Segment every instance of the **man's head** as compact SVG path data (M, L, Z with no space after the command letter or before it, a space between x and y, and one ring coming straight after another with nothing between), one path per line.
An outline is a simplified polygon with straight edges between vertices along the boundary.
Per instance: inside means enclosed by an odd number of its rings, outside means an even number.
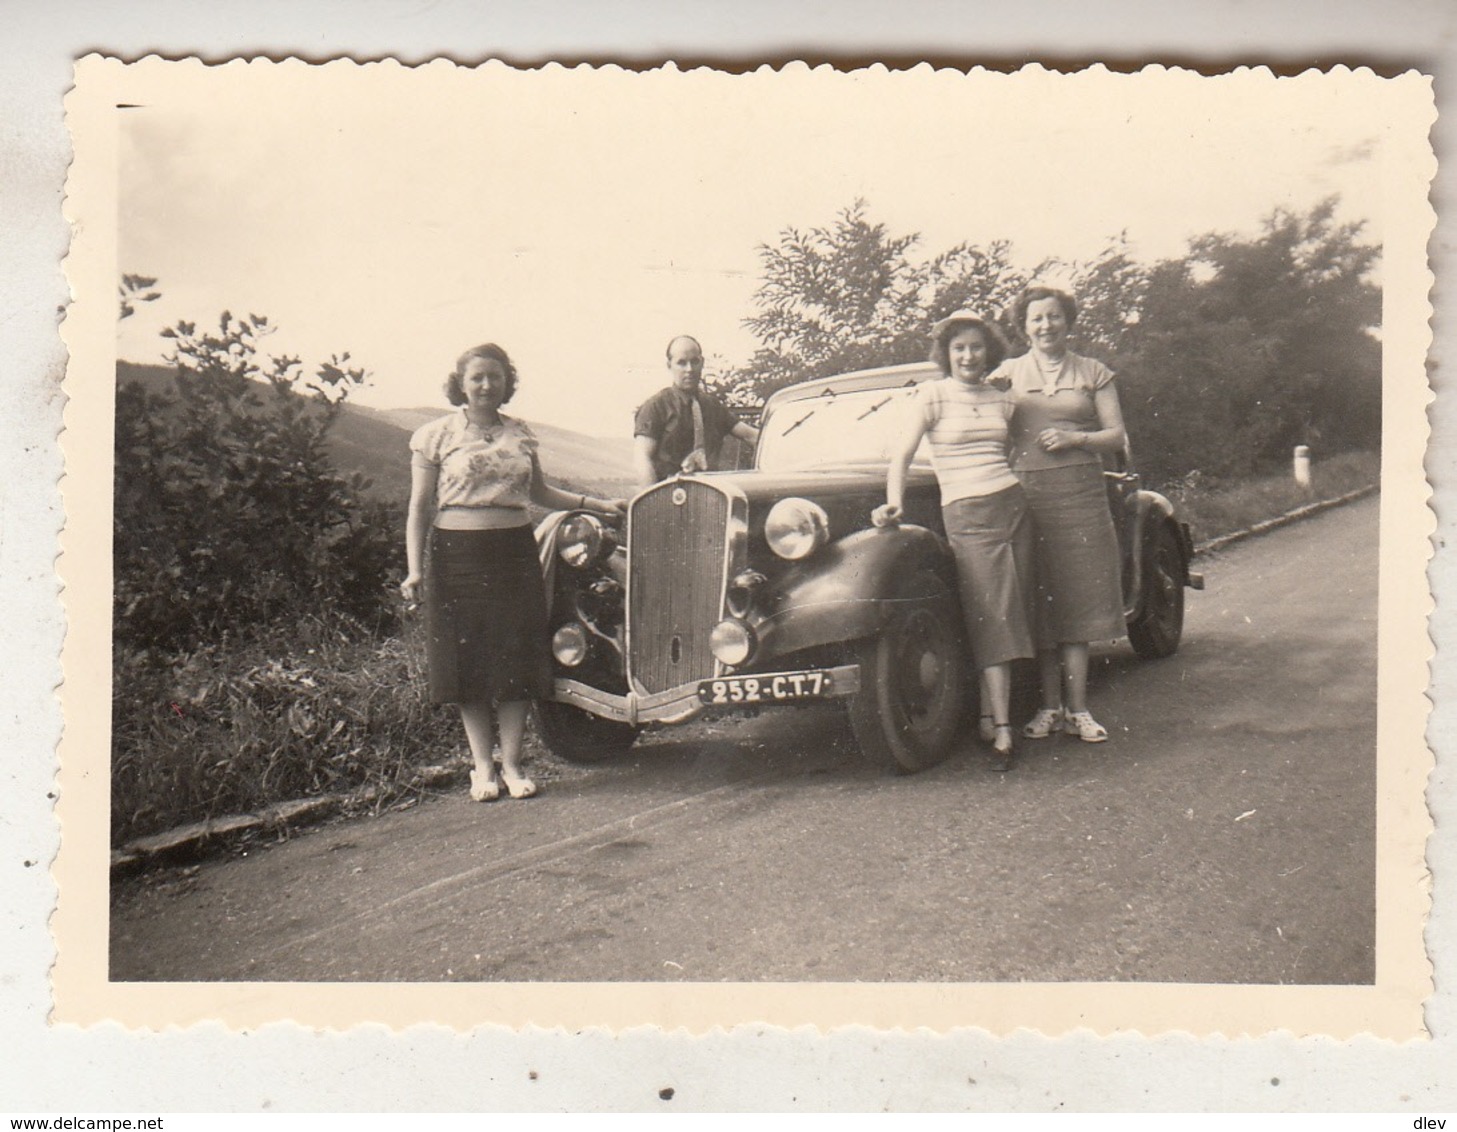
M672 383L674 387L686 393L696 392L700 382L703 368L703 355L701 347L697 340L688 335L680 335L670 341L666 350L667 367L672 377Z

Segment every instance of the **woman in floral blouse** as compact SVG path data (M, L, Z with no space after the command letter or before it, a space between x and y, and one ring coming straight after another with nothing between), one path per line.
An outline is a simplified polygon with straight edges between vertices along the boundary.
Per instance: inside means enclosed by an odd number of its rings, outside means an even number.
M496 799L503 785L511 798L530 798L538 788L521 770L522 741L529 703L550 693L552 683L545 593L527 508L528 501L550 508L621 512L623 503L563 491L546 483L538 461L536 439L525 423L499 412L517 390L517 371L503 348L488 343L463 353L446 383L446 394L458 411L424 425L411 436L412 478L406 537L408 574L400 589L407 602L417 600L423 588L427 614L430 694L434 702L458 704L472 755L471 797L479 802ZM499 773L491 754L497 738L502 758ZM430 547L428 578L425 571L427 539Z

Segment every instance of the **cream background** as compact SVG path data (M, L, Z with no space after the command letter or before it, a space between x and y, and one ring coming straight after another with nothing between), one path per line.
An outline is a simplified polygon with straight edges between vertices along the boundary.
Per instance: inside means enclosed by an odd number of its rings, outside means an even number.
M709 373L747 361L759 344L743 323L762 269L757 248L785 228L822 226L857 197L892 234L921 233L909 256L917 261L961 243L1009 242L1013 261L1030 272L1047 258L1092 259L1121 233L1143 262L1183 254L1187 239L1211 231L1254 233L1276 206L1298 214L1338 193L1337 222L1365 220L1364 238L1381 240L1380 100L1257 76L1165 75L1157 98L1134 76L982 73L826 69L796 82L768 71L738 76L699 68L619 75L608 83L592 68L468 71L437 63L422 69L375 67L363 98L347 92L337 67L281 76L276 67L231 68L199 98L151 88L118 118L118 268L160 277L161 300L140 305L117 331L121 358L160 363L169 344L157 332L181 318L211 318L224 309L266 312L273 330L266 351L314 360L346 347L371 376L351 400L380 407L440 404L439 381L464 346L488 339L506 344L523 377L513 411L535 421L627 440L635 408L664 385L663 342L687 331L706 345Z
M254 1107L269 1099L274 1108L429 1107L561 1104L656 1107L656 1088L675 1083L684 1107L830 1106L837 1107L1117 1107L1379 1107L1428 1111L1450 1105L1452 1055L1441 1022L1450 1030L1450 1003L1437 996L1428 1016L1440 1039L1401 1050L1362 1040L1342 1045L1275 1038L1243 1043L1068 1038L1051 1058L1045 1040L1022 1033L999 1045L973 1032L939 1040L923 1034L874 1037L853 1031L817 1039L805 1034L765 1034L753 1026L734 1039L715 1034L697 1043L645 1031L620 1038L479 1033L469 1040L419 1029L397 1038L366 1029L323 1042L271 1026L246 1038L206 1030L129 1038L109 1031L40 1030L37 1023L46 998L42 972L48 947L33 909L49 904L48 879L36 866L16 868L15 859L43 860L47 821L42 797L50 782L41 758L28 757L6 768L19 803L3 830L18 846L4 857L19 898L6 906L23 947L4 972L7 997L18 997L16 1052L3 1070L6 1096L34 1097L34 1106L113 1107L120 1097L141 1108ZM35 324L35 346L8 356L38 363L20 372L5 427L31 429L7 457L31 443L31 457L5 477L4 577L14 616L6 647L27 642L39 658L54 654L58 631L54 616L46 619L47 558L45 474L55 475L54 457L41 443L57 417L35 377L56 351L45 330L48 306L36 296L57 287L51 263L48 283L23 291L10 309ZM7 690L6 725L25 719L10 749L42 756L57 727L40 666L6 655L16 679ZM36 206L54 208L57 164L47 165L22 147L7 167L7 194L31 184L40 189ZM574 1065L612 1066L568 1094L526 1085L526 1064L559 1066L554 1083ZM213 1092L206 1069L218 1055L228 1057L232 1093ZM1420 681L1421 653L1407 651L1407 691ZM43 227L19 233L39 253L47 246ZM256 988L243 988L229 1008L247 1011ZM98 1060L114 1066L112 1072L73 1072ZM981 1092L964 1090L965 1076L979 1076ZM65 242L52 223L51 256ZM855 1071L856 1057L869 1057L873 1072ZM460 1084L462 1069L491 1066ZM731 1049L737 1073L726 1073L722 1060ZM88 656L83 662L104 672L104 657ZM1419 514L1401 526L1421 531ZM1415 445L1407 445L1404 457L1414 467Z
M1064 76L1034 70L990 84L947 71L857 73L857 100L882 108L910 98L949 119L959 112L968 83L990 116L1002 117L1069 96L1135 110L1144 102L1159 104L1172 124L1220 113L1236 116L1275 98L1294 100L1312 120L1359 105L1379 140L1378 231L1384 231L1382 591L1378 637L1377 917L1376 986L1359 988L1149 986L1136 984L860 985L810 984L466 984L401 986L107 983L102 916L106 906L109 716L87 706L106 702L109 688L111 431L115 336L114 289L127 222L114 223L120 136L117 105L167 108L242 100L264 121L288 122L312 99L336 101L364 119L391 114L407 99L422 107L527 102L546 120L570 117L585 92L634 116L639 100L669 100L690 120L693 106L742 97L744 124L717 134L729 148L759 147L768 168L787 161L775 147L798 145L797 132L769 133L755 125L761 113L793 120L822 113L824 83L842 84L839 74L796 65L749 77L660 73L645 80L616 68L519 74L497 64L472 73L444 63L408 72L394 65L237 63L219 71L193 61L144 60L131 64L90 55L81 61L66 110L77 153L68 180L66 214L80 225L65 268L75 296L61 333L69 348L63 493L67 515L60 564L71 628L63 651L65 727L61 748L61 820L66 839L55 872L62 894L53 926L61 951L54 974L59 1019L85 1023L110 1020L153 1026L217 1019L241 1027L288 1019L315 1026L436 1021L464 1028L484 1021L568 1026L654 1024L703 1032L715 1026L755 1022L946 1029L973 1023L1001 1035L1023 1025L1054 1036L1085 1025L1099 1032L1259 1034L1279 1029L1344 1038L1364 1032L1403 1039L1421 1033L1419 1003L1428 990L1418 932L1422 917L1420 784L1429 764L1421 745L1425 659L1423 569L1431 523L1419 458L1425 442L1425 242L1432 218L1422 199L1434 167L1425 140L1432 113L1428 82L1413 74L1390 80L1348 71L1275 79L1258 71L1211 78L1163 69L1125 77L1102 72ZM555 318L539 314L522 326L526 339L548 334ZM406 337L429 339L405 318ZM1212 105L1204 99L1209 83L1219 88Z

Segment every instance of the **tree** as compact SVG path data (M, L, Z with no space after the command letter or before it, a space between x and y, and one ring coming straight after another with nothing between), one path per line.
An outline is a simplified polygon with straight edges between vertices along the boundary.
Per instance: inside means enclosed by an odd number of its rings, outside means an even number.
M910 257L921 241L919 234L891 235L883 224L870 222L866 202L857 199L828 226L802 230L786 227L774 244L759 247L763 275L753 299L757 312L744 321L763 344L746 366L730 371L713 383L731 403L744 408L756 407L777 389L795 382L862 368L926 359L932 324L952 311L969 308L1002 325L1016 353L1027 347L1009 320L1012 301L1048 264L1029 272L1015 265L1011 243L998 240L984 247L965 242L924 260ZM1097 327L1107 323L1109 337L1128 320L1127 310L1113 308L1114 286L1134 279L1137 269L1120 244L1092 265L1068 265L1068 270L1087 275L1110 301L1093 307L1086 322Z
M140 647L181 649L328 606L374 620L384 605L378 598L396 551L393 516L362 497L363 479L337 475L326 452L325 439L345 398L366 376L344 355L332 357L309 374L296 357L260 357L257 341L271 329L263 316L236 317L224 311L214 333L183 321L161 333L176 344L167 360L177 368L173 391L159 394L130 383L118 389L115 433L114 610L116 639Z
M1075 331L1078 352L1102 359L1116 357L1129 348L1139 335L1150 282L1150 268L1132 258L1126 232L1111 241L1094 260L1061 265L1077 298L1078 316ZM1012 332L1018 342L1024 342L1022 327L1012 327ZM1053 264L1040 265L1036 274L1042 276Z
M891 237L884 226L867 220L865 202L857 200L839 214L832 226L803 231L787 227L774 245L760 245L762 280L753 297L758 312L744 321L763 345L745 367L727 374L716 383L733 404L756 405L776 389L791 382L864 366L910 360L924 353L919 294L924 279L906 256L919 239L916 235Z
M1192 240L1186 257L1161 263L1150 270L1136 327L1108 356L1120 374L1125 410L1142 464L1158 476L1175 477L1196 469L1216 475L1242 476L1284 464L1295 444L1308 444L1328 452L1373 447L1380 441L1380 291L1371 279L1380 249L1360 242L1361 224L1335 224L1333 198L1302 216L1278 209L1267 218L1257 238L1211 233Z
M1150 265L1136 260L1122 234L1089 262L1046 261L1029 271L1019 268L1007 241L980 247L966 243L924 260L912 259L919 235L894 235L869 219L866 203L858 199L825 228L785 229L774 244L761 246L762 277L747 324L763 344L746 366L728 372L714 384L739 408L754 408L784 384L856 369L923 359L932 323L955 309L969 308L1000 320L1015 354L1028 348L1008 309L1027 283L1054 275L1077 296L1079 309L1072 347L1106 362L1115 370L1139 467L1157 484L1196 470L1215 476L1245 476L1286 462L1292 445L1306 443L1326 452L1376 446L1380 438L1380 290L1371 280L1380 250L1361 242L1361 224L1336 224L1333 198L1300 215L1277 209L1254 238L1212 233L1193 239L1184 255Z
M136 304L155 301L161 297L161 293L155 289L158 279L135 274L124 274L118 290L119 310L119 319L125 319L135 313Z

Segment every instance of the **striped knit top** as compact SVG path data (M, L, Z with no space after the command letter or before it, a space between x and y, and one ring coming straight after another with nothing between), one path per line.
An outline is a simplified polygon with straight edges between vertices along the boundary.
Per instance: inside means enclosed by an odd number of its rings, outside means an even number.
M916 398L926 424L933 466L940 486L942 505L955 500L993 494L1018 484L1008 464L1007 454L1012 401L1002 389L986 384L972 386L950 377L923 383L916 388Z

